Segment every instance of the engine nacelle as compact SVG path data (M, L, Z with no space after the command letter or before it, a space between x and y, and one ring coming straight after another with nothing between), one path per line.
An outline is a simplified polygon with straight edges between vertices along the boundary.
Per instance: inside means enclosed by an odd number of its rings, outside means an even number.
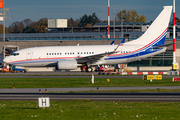
M78 65L77 66L77 61L75 60L60 60L62 61L58 61L57 64L57 69L60 70L73 70L77 69Z

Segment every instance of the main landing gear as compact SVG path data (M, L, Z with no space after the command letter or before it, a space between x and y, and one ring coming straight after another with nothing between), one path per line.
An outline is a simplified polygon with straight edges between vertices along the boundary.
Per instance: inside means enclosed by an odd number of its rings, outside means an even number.
M93 71L92 67L82 66L81 68L81 72L92 72Z
M92 72L93 71L92 67L86 67L86 72Z

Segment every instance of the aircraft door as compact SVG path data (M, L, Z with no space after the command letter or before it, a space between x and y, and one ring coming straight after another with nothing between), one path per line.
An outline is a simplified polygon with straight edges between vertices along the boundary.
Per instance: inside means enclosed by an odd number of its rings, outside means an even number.
M32 57L31 50L27 50L26 53L26 59L32 59Z

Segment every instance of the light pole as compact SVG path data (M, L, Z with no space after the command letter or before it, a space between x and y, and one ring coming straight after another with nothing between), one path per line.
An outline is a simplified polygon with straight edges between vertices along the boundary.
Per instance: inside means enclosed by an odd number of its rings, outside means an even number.
M110 38L110 0L108 0L108 38Z
M173 65L172 69L174 70L178 70L179 69L179 65L180 64L176 63L176 31L175 18L175 0L173 0L173 63L172 67Z

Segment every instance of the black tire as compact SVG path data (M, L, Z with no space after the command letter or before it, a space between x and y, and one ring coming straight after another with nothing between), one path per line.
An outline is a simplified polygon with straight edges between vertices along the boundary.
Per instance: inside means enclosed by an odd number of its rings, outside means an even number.
M92 72L93 71L92 67L87 67L86 70L86 72Z
M26 73L26 70L24 69L23 68L22 73Z

